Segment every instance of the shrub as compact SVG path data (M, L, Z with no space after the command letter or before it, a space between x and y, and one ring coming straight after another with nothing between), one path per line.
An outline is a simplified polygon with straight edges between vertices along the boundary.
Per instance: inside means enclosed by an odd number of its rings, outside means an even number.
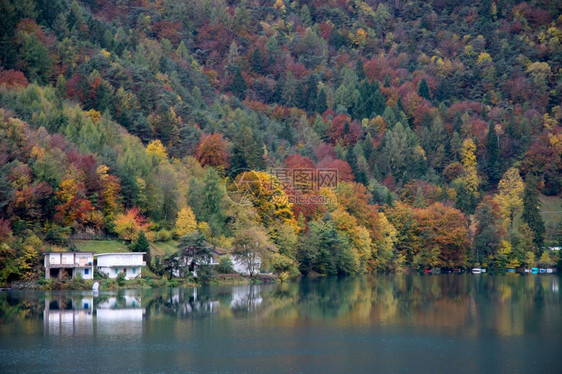
M172 236L170 232L171 231L169 231L165 229L161 229L161 230L157 232L156 237L156 241L159 241L164 242L170 240Z
M117 275L116 280L116 281L119 287L123 287L125 285L126 279L125 280L126 274L123 272L121 272Z
M217 267L217 272L221 274L230 274L234 272L232 259L229 254L225 256L221 257L219 260L219 264Z

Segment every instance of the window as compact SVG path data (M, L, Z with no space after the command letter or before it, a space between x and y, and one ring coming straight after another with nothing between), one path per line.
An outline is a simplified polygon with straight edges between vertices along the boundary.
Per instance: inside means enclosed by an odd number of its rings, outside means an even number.
M85 276L86 275L89 275L89 270L87 267L84 271Z
M136 268L132 268L132 273L135 274L136 272Z
M119 274L117 273L119 272L117 268L115 270L115 274Z

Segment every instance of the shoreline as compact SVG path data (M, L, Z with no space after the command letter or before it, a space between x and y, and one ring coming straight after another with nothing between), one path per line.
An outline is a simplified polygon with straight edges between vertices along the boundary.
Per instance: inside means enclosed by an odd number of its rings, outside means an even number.
M56 279L47 280L17 281L12 282L9 287L0 287L0 292L4 292L34 290L48 291L55 290L91 290L95 282L99 282L99 290L139 289L146 288L189 287L196 287L208 285L216 286L227 285L269 284L280 282L276 276L268 275L260 275L252 277L238 274L221 274L207 283L198 283L191 279L186 279L174 278L169 280L164 277L160 279L148 278L142 278L123 281L119 283L116 279L95 279L91 280L75 279L67 280L63 281Z

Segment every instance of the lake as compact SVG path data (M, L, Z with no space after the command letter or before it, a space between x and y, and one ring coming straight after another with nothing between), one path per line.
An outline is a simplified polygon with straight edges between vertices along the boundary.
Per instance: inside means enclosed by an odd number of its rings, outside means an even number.
M562 365L562 308L559 275L530 276L514 275L505 276L452 274L448 275L385 275L370 277L305 279L294 283L265 285L107 291L15 292L0 292L0 373L151 372L291 373L450 372L560 372Z

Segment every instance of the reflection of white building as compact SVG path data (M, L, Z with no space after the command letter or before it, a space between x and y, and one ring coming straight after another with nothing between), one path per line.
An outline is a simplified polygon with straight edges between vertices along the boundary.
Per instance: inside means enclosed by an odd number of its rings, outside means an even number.
M141 304L141 297L133 289L122 293L110 295L102 301L98 301L98 294L94 306L94 297L91 293L87 295L70 297L62 295L56 295L45 300L44 315L45 332L50 335L80 336L97 334L106 335L119 335L140 336L142 332L143 319L146 313Z
M44 254L45 277L46 279L55 278L62 278L63 274L65 273L74 278L79 274L81 275L83 279L93 279L93 252L49 252Z
M100 334L114 335L116 334L134 336L142 334L142 321L146 311L141 305L141 297L133 291L125 291L125 294L119 294L119 296L112 296L101 302L96 305L96 331Z
M261 296L259 286L251 285L241 286L233 287L232 292L232 300L230 305L232 309L245 309L250 310L255 309L261 304L263 300Z
M93 296L86 296L69 300L63 299L51 299L47 298L45 301L44 316L44 321L46 332L51 335L79 336L84 335L93 335Z
M97 267L99 271L105 273L110 278L116 278L119 273L123 272L127 280L141 277L141 271L142 267L146 266L146 262L142 260L145 252L130 252L126 253L113 253L97 254Z

